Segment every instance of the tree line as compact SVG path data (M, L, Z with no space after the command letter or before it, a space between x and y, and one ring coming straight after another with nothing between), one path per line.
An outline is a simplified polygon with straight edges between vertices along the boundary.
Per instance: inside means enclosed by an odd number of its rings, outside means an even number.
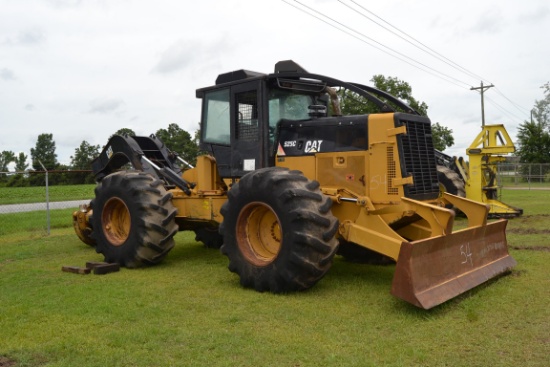
M21 152L17 157L13 152L3 151L0 156L0 172L6 172L9 164L14 162L16 171L20 172L27 171L29 175L13 175L9 177L0 174L0 186L37 186L45 184L42 176L30 173L43 171L40 161L48 171L56 170L62 172L55 175L50 180L50 184L65 184L94 183L94 178L91 172L78 172L84 170L89 170L92 160L100 154L100 145L90 145L85 139L75 151L69 166L58 164L53 134L40 134L35 147L31 149L31 158L32 166L29 170L27 163L28 156ZM182 129L176 124L170 124L167 129L160 129L154 134L163 141L169 149L177 153L185 160L193 165L199 153L198 138L200 130L195 131L193 138L187 131ZM419 101L412 96L412 87L406 82L394 77L386 77L382 75L374 75L371 80L376 88L388 93L400 99L424 116L427 115L428 105L424 102ZM344 115L375 113L379 109L369 101L349 90L340 90L339 96L342 111ZM453 131L437 122L431 125L435 148L441 151L454 144ZM135 136L135 132L127 127L117 131L112 135L126 135ZM385 103L392 104L390 100Z
M15 163L15 172L26 172L22 174L0 174L0 186L10 187L31 186L44 186L44 168L48 171L57 171L55 175L51 175L48 180L50 185L94 183L94 177L90 170L92 161L99 155L101 149L100 145L92 145L84 139L75 150L74 154L70 156L70 165L65 165L58 162L53 134L43 133L38 136L35 147L30 149L31 165L27 164L29 156L22 152L16 155L13 151L1 151L0 156L0 172L8 172L8 167L11 163ZM154 134L162 140L171 151L175 152L186 161L194 164L199 153L198 140L198 130L193 136L188 132L182 129L177 124L172 123L165 129L160 129ZM136 136L135 132L127 127L118 130L110 136L121 135Z
M90 144L84 140L71 157L70 166L60 164L57 160L56 149L52 134L39 134L35 147L31 149L31 168L27 164L28 156L21 151L18 155L10 151L1 151L0 156L0 172L7 172L10 164L15 162L15 171L28 173L24 175L0 175L0 186L37 186L45 184L42 176L31 173L43 171L42 165L49 171L64 171L53 176L50 184L94 183L94 178L91 172L82 172L89 170L92 160L100 154L100 146ZM542 86L544 97L536 101L531 113L531 119L520 124L518 130L516 155L521 163L550 163L550 81ZM200 130L195 131L193 136L173 122L165 129L160 129L154 134L163 141L169 149L175 152L186 161L194 164L199 153L198 138ZM428 105L412 96L412 87L406 82L394 77L386 77L382 75L375 75L371 80L376 88L397 97L422 115L427 116ZM378 108L369 101L349 90L341 90L339 94L342 112L346 114L362 114L378 112ZM454 144L452 130L436 122L432 124L432 134L435 148L442 151ZM135 136L135 132L128 128L123 128L110 135L126 135ZM385 103L392 104L391 100Z

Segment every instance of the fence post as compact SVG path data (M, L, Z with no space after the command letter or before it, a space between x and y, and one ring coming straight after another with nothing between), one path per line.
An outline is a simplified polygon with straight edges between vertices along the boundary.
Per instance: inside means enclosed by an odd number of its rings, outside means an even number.
M532 165L530 163L529 168L529 179L526 181L529 182L529 190L531 190L531 169Z
M47 170L40 160L38 160L38 161L44 170L45 171L45 175L46 195L46 207L47 227L47 234L49 237L50 233L50 220L49 201L49 189L48 176L48 172Z

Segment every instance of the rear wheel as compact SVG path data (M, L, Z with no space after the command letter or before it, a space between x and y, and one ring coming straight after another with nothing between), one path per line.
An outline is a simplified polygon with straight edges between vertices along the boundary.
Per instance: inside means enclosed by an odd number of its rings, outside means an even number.
M91 220L93 231L91 236L96 242L96 251L104 255L106 262L115 262L130 268L137 267L143 264L158 264L174 246L173 236L179 231L175 221L176 210L171 202L172 194L167 192L163 186L161 181L146 173L121 171L106 176L98 185L95 190L95 199L91 201L92 213Z
M441 192L446 192L450 194L462 197L466 197L465 190L465 186L464 182L460 176L456 172L449 168L445 166L437 165L437 174Z
M334 236L338 228L338 222L330 210L332 201L321 193L317 181L309 181L301 172L278 168L265 168L248 174L232 187L228 194L228 201L223 205L221 211L224 221L219 228L224 237L224 243L221 250L229 259L229 269L239 275L241 284L259 291L284 292L307 289L317 283L328 271L337 248L337 241Z

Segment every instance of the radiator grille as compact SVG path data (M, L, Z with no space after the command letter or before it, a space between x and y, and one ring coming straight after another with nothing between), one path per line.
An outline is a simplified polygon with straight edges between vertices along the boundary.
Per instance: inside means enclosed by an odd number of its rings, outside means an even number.
M388 146L387 149L387 180L388 178L387 193L389 195L399 195L398 188L393 186L393 181L396 177L396 163L394 157L394 150L393 146Z
M403 120L399 122L405 125L407 130L407 134L402 136L402 150L404 165L404 176L413 176L413 185L406 185L406 194L408 197L421 199L438 197L439 189L435 157L431 129L430 120L420 121Z

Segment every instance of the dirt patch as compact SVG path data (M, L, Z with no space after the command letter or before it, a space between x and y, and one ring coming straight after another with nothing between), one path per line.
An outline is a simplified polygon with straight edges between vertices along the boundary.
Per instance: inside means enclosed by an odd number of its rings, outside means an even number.
M520 250L537 251L550 252L550 247L544 246L511 246L510 248L514 249L515 250Z
M16 361L10 359L4 356L0 356L0 367L16 367L17 365Z
M536 234L550 234L550 229L544 229L524 228L510 228L505 231L508 233L519 234L523 235Z
M550 217L550 214L533 214L531 215L523 215L519 217L514 218L514 222L527 222L533 219L542 218L546 218Z

